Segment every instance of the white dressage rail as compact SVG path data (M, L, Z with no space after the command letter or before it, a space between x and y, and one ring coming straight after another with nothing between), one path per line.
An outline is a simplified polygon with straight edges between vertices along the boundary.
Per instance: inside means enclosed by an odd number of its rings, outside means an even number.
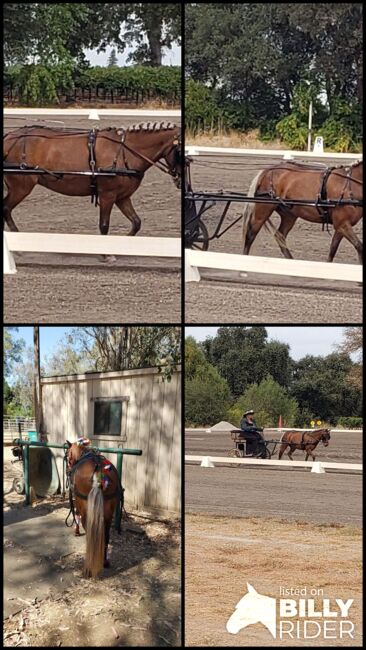
M264 430L266 433L273 432L282 432L291 431L310 432L317 430L321 428L326 428L322 425L315 427L310 427L306 429L301 428L288 428L284 427L280 428L272 427L265 427ZM363 433L363 429L330 429L330 434L337 433ZM193 432L197 431L209 433L217 433L209 428L207 429L185 429L186 432ZM216 432L221 434L225 432L222 431L218 431ZM227 430L226 433L230 433L230 430Z
M319 153L303 151L281 150L248 149L236 148L223 148L207 146L186 145L185 150L187 156L197 156L201 155L208 156L217 156L217 155L230 157L235 156L250 156L254 155L258 157L279 157L287 159L296 158L320 158L331 159L360 160L362 159L362 153L351 154L347 153L343 154L339 153Z
M53 253L84 255L95 255L136 256L181 258L181 238L167 238L90 235L43 233L36 233L4 232L4 273L16 273L16 268L12 252L30 252Z
M220 270L277 275L317 279L356 282L362 283L362 265L344 264L298 260L292 260L223 253L185 249L185 282L200 281L201 277L197 267Z
M239 464L273 466L277 466L290 468L295 467L300 467L307 468L312 470L314 465L324 469L360 471L362 472L363 464L341 463L332 463L320 461L311 462L307 461L268 460L267 459L247 458L234 458L210 456L185 455L185 462L202 462L203 460L208 458L212 463L229 464Z
M135 109L69 109L56 108L54 109L43 108L5 108L2 114L6 117L8 116L35 115L52 115L75 116L89 116L92 111L97 111L98 115L105 116L136 117L181 117L181 110L175 110Z

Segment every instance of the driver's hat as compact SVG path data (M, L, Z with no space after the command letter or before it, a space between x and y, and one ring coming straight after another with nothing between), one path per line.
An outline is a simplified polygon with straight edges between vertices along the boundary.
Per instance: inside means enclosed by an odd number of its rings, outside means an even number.
M254 412L251 408L249 411L248 409L245 413L244 411L244 418L246 415L250 415L254 414Z

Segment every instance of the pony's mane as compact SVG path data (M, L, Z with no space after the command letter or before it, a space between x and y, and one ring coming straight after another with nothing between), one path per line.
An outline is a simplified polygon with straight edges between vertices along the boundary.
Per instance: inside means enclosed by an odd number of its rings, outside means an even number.
M127 127L127 132L134 132L143 131L152 132L172 130L178 127L176 124L170 122L166 122L148 122L136 124Z

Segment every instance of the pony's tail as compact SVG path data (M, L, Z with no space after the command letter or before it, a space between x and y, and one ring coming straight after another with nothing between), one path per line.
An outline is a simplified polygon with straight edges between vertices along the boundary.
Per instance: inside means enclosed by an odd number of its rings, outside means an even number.
M102 571L104 562L105 535L104 516L104 503L102 491L98 484L95 472L93 475L93 486L88 496L87 503L86 540L86 551L84 567L84 576L94 578Z
M246 202L243 213L243 228L242 232L243 242L243 247L245 247L246 237L249 223L255 209L255 203ZM247 195L249 197L254 197L257 188L259 177L262 175L263 171L261 169L252 181L249 188Z

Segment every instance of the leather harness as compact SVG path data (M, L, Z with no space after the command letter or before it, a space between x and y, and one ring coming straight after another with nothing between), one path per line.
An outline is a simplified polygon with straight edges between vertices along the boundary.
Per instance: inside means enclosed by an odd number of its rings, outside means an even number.
M75 521L75 511L74 500L76 496L84 500L87 500L89 494L83 494L78 491L75 485L74 475L81 465L87 461L94 461L95 466L90 478L91 484L95 472L100 471L103 460L106 460L105 457L93 450L86 450L80 458L71 468L67 469L67 480L66 487L69 487L69 496L70 510L65 520L66 526L71 527ZM103 491L103 500L109 500L118 496L119 496L121 503L121 509L120 516L122 516L123 497L124 489L121 484L117 473L113 465L111 465L118 478L116 489L112 494L106 495ZM71 513L74 519L70 525L67 522ZM65 458L67 458L68 448L65 452Z

